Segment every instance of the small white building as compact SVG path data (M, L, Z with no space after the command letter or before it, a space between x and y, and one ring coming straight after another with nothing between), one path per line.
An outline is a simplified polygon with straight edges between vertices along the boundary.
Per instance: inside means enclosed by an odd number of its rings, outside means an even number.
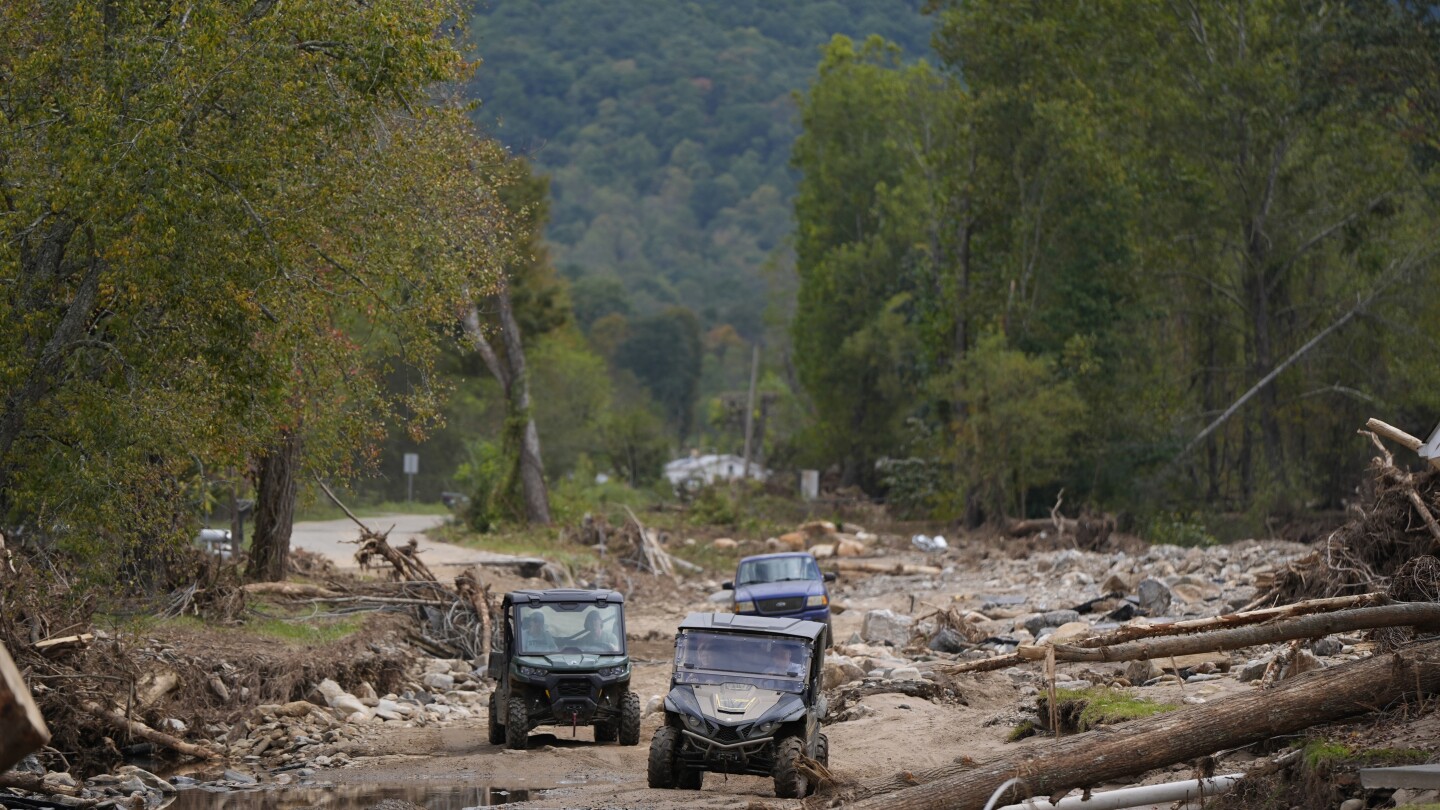
M746 477L763 481L770 477L770 472L752 460L749 466L749 475L745 475L745 460L733 454L715 454L703 455L693 454L667 463L664 469L665 476L674 486L691 488L721 481L737 480Z

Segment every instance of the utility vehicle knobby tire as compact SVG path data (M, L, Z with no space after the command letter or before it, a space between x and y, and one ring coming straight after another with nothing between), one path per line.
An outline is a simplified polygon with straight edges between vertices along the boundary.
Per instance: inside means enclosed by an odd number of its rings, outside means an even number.
M627 690L622 697L621 704L621 714L618 724L618 731L619 743L624 746L633 746L639 744L641 731L641 710L639 696Z
M648 758L647 774L649 787L657 789L672 789L677 787L677 752L680 740L680 730L670 726L663 726L656 731L651 743Z
M528 712L525 702L519 698L511 698L508 703L505 727L505 738L506 746L511 749L522 750L528 748L529 723Z
M614 742L617 737L617 727L615 721L602 721L594 724L595 741L598 743L607 743Z
M820 732L817 745L817 754L816 758L818 762L828 768L829 764L829 743L828 736Z
M497 693L492 692L489 699L488 708L488 735L489 743L493 745L503 744L506 740L505 728L499 721L499 709Z
M809 787L807 777L798 770L799 759L805 754L804 740L797 736L789 736L778 741L776 757L773 774L776 798L789 799L805 798Z

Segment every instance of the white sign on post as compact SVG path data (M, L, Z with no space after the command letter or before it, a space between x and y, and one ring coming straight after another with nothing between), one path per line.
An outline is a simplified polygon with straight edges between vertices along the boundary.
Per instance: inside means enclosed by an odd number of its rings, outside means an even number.
M407 477L407 503L413 501L413 485L414 475L418 473L418 453L405 453L403 456L403 470Z

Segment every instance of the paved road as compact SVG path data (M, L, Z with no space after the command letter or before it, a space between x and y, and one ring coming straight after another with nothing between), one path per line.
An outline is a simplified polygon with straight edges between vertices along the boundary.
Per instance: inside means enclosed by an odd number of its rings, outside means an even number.
M394 514L361 519L372 529L382 531L393 526L387 539L392 546L399 546L415 538L420 550L421 560L433 570L445 566L494 565L523 566L543 564L544 561L501 554L434 541L425 536L424 532L443 523L446 517L440 515L416 515ZM354 557L360 530L348 517L336 520L295 522L292 530L291 547L325 555L340 569L359 569Z

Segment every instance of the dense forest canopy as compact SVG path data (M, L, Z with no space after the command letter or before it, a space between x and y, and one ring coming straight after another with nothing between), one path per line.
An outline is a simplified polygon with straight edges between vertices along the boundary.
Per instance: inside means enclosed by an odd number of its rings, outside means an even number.
M1435 242L1437 224L1435 19L1427 7L1381 2L1018 3L1008 0L937 2L939 68L902 65L888 42L835 39L803 104L804 132L796 146L799 308L793 327L797 367L818 411L812 440L854 480L944 515L979 517L1038 510L1063 486L1069 498L1156 515L1167 510L1282 515L1307 507L1339 507L1350 495L1367 449L1353 434L1369 412L1424 426L1437 417L1436 337ZM884 457L913 457L933 473L886 481Z

